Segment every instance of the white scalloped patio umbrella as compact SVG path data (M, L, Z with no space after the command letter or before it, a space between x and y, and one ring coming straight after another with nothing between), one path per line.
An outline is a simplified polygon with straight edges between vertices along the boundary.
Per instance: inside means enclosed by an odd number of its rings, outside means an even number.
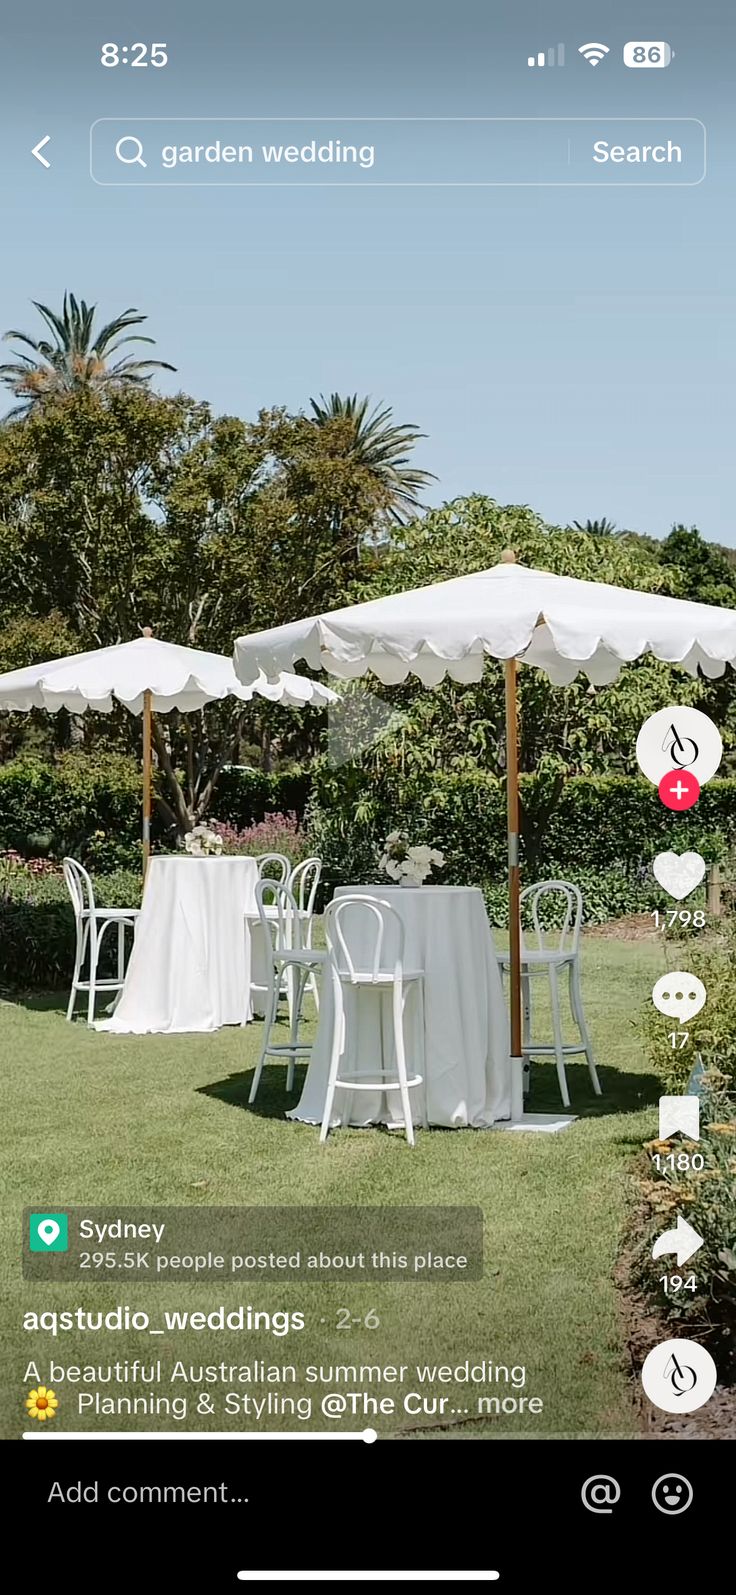
M186 713L231 696L247 703L255 695L292 707L319 706L334 701L337 695L323 684L288 672L278 673L274 680L256 672L255 679L245 685L236 676L231 658L162 641L145 629L142 636L128 642L71 656L0 675L0 709L24 712L38 707L54 712L64 708L73 713L110 712L116 699L132 713L143 716L143 844L144 876L150 851L151 775L151 713L165 713L174 708Z
M521 978L517 673L519 661L542 669L554 684L568 685L581 670L595 686L613 682L623 665L649 652L663 661L680 664L693 675L720 676L727 664L736 665L736 615L734 611L534 570L518 565L511 550L491 569L312 617L236 640L234 666L240 681L252 682L262 673L270 678L300 660L349 680L372 672L386 686L403 682L412 673L427 687L435 687L446 675L459 682L472 683L481 678L487 656L505 663L509 880L511 1054L517 1105L521 1088Z

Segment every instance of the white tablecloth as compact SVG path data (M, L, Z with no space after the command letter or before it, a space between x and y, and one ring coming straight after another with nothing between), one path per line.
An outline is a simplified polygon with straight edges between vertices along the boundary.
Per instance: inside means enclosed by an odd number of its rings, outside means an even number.
M414 1122L420 1124L424 1102L430 1125L484 1128L510 1116L511 1104L508 1023L502 985L483 897L479 889L433 886L410 888L378 886L340 888L336 896L365 893L391 903L402 919L405 933L404 966L424 971L424 1024L414 995L409 995L404 1016L408 1072L420 1071L425 1082L411 1091ZM381 1000L375 992L347 992L347 1048L341 1066L344 1071L382 1067ZM327 1082L333 1018L332 982L326 969L323 983L318 1032L300 1102L287 1116L312 1123L321 1122ZM395 1120L397 1094L337 1091L334 1122L358 1125ZM343 922L356 963L364 950L353 944L355 933ZM391 1067L392 1055L382 1066Z
M123 990L112 1017L97 1026L101 1029L123 1033L212 1031L226 1024L240 1024L251 1018L251 931L245 916L257 914L255 895L258 872L255 858L226 856L198 858L171 855L154 857L150 861L142 905Z

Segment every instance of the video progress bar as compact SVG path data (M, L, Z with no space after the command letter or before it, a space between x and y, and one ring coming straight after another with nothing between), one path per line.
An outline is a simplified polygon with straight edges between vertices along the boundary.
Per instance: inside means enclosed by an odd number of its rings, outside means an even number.
M501 1575L496 1570L480 1571L409 1571L405 1570L395 1571L384 1570L372 1571L361 1570L349 1571L270 1571L238 1571L237 1576L239 1581L292 1582L332 1582L345 1581L384 1582L388 1581L403 1582L465 1582L498 1581Z
M345 1441L361 1441L368 1444L375 1442L379 1436L374 1429L368 1428L361 1431L342 1431L336 1432L314 1431L228 1431L222 1432L172 1431L84 1431L78 1432L49 1430L24 1432L22 1436L23 1440L44 1441L131 1441L142 1440L165 1441L171 1440L198 1441L284 1441L288 1440Z

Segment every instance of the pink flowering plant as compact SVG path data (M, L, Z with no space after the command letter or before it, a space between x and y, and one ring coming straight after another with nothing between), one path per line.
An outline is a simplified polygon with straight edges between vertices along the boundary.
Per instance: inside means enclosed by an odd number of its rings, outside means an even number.
M215 820L209 821L210 829L221 839L223 854L259 855L265 853L279 853L288 858L293 865L309 855L309 839L300 825L296 812L287 813L267 813L261 821L240 829L228 823Z
M61 866L57 861L46 858L26 858L13 849L0 851L0 872L3 880L24 878L37 879L41 877L61 874Z

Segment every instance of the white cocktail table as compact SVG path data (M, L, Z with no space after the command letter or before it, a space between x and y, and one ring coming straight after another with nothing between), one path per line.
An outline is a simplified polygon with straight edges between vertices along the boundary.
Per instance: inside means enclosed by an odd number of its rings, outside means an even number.
M439 886L405 887L374 885L339 888L335 896L366 895L388 902L401 916L405 933L404 967L424 970L423 1024L418 1006L409 998L405 1013L407 1064L422 1074L425 1082L411 1093L415 1124L421 1123L425 1103L428 1123L453 1128L470 1127L485 1128L511 1115L508 1021L500 976L482 893L476 888ZM323 976L318 1032L299 1105L287 1116L312 1123L321 1122L326 1089L333 1022L333 999L328 965ZM382 1032L379 1001L375 993L360 991L348 1007L345 1072L380 1066L387 1031ZM392 1122L391 1102L394 1094L340 1091L336 1100L334 1123L366 1124ZM363 949L351 945L351 952L359 962Z
M97 1028L117 1033L184 1032L208 1032L228 1024L242 1024L251 1018L251 931L246 916L257 914L255 893L259 870L255 858L226 856L197 858L164 854L150 859L142 906L124 986L112 1017L99 1023Z

